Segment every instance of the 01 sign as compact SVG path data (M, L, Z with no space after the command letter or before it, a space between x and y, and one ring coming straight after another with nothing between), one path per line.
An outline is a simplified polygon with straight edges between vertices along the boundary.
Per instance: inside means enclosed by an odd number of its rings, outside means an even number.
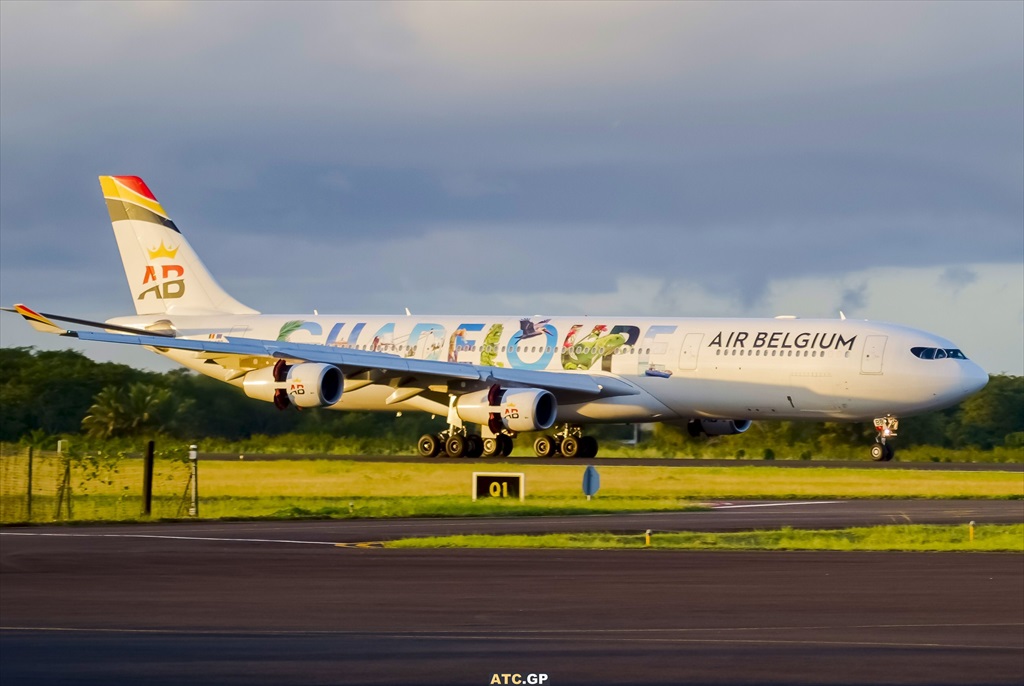
M472 472L472 499L475 501L480 498L518 499L521 501L525 501L525 473Z

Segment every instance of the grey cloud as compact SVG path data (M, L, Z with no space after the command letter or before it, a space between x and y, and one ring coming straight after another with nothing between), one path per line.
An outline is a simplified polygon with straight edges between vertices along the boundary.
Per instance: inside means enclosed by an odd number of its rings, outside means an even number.
M840 304L838 309L846 313L853 313L861 311L865 306L868 287L867 283L863 283L854 287L847 288L843 291Z
M1024 254L1024 6L1019 3L894 3L406 4L0 3L0 266L3 294L30 287L33 270L58 266L73 285L97 268L122 287L96 175L141 174L223 281L249 285L269 302L287 310L288 279L315 278L320 288L353 291L373 282L445 294L446 301L503 293L611 292L618 278L692 279L750 309L773 279L844 273L872 266L949 265L1017 260ZM351 254L377 256L378 265L351 259Z
M939 277L940 286L951 288L955 294L977 281L978 275L976 271L970 268L957 266L946 268Z

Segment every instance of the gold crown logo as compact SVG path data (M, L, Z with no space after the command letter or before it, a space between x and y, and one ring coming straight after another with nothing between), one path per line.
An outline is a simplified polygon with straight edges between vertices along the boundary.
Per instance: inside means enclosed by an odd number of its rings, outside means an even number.
M175 258L178 248L169 248L161 241L160 246L151 250L147 250L150 260L156 259L162 257L171 259Z

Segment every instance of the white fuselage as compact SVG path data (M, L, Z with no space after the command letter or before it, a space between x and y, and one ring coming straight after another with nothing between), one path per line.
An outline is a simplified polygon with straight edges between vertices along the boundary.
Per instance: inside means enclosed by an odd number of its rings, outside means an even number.
M479 316L249 315L181 316L165 315L121 317L111 322L138 328L169 321L180 337L219 340L257 338L373 350L402 357L501 367L617 377L640 392L558 407L559 423L677 421L696 418L762 419L865 420L886 415L906 416L951 406L984 386L988 377L978 365L963 358L922 359L911 352L912 348L956 349L954 343L923 331L891 324L859 320L593 317L534 317L528 320ZM420 397L387 405L392 386L364 385L346 392L332 409L445 412L444 405ZM212 377L240 384L224 366L207 364L200 354L177 350L159 351L177 362Z

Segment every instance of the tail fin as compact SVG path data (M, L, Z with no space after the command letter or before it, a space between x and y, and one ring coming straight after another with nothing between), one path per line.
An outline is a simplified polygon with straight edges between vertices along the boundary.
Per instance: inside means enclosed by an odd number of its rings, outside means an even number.
M215 313L254 314L258 312L235 300L217 284L173 222L141 178L133 176L100 176L100 181L137 314L194 314Z

